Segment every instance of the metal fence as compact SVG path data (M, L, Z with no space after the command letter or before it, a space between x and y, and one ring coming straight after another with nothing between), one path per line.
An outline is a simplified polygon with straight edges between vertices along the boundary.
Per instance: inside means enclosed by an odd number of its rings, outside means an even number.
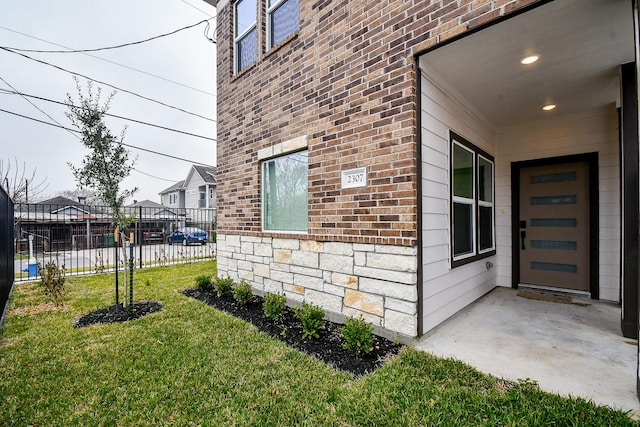
M89 274L114 270L116 258L120 269L124 267L122 257L116 257L117 244L114 237L113 217L108 207L79 204L58 205L46 204L16 204L14 221L15 280L32 280L38 277L38 269L50 262L64 266L67 274ZM215 210L160 207L137 207L124 208L124 214L133 219L131 225L120 232L133 237L135 265L140 268L211 259L215 257Z
M14 267L13 230L14 208L12 200L4 190L0 186L0 326L1 326L5 311L14 281Z

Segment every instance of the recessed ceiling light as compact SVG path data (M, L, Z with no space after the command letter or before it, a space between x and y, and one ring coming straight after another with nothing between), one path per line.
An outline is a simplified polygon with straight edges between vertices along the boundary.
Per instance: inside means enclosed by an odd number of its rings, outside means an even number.
M549 105L545 105L542 109L545 111L550 111L556 108L556 105L554 104L547 104Z
M526 57L521 60L521 64L526 65L532 64L536 62L540 59L540 55L534 54L535 55L530 55Z

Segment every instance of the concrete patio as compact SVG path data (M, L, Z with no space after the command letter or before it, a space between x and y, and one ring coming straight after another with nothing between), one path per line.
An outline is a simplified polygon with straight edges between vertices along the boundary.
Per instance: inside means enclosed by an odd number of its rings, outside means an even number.
M511 380L530 378L538 382L541 389L563 395L580 396L600 404L640 414L640 403L636 394L636 377L638 354L637 341L624 338L620 332L620 306L584 298L562 296L555 298L559 303L532 299L545 296L536 291L523 291L528 297L519 296L520 291L508 288L497 288L419 340L416 347L439 356L456 358L475 367L480 371Z

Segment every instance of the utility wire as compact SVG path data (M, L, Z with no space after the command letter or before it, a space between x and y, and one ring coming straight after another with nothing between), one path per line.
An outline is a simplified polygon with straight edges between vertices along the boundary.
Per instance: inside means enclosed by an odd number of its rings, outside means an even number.
M217 139L201 135L188 132L167 127L135 119L113 114L109 113L104 113L104 115L136 123L182 134L216 142L217 142ZM11 91L0 89L0 93L9 94L14 94L22 96L23 98L27 97L70 107L81 108L75 105L70 105L67 103L46 98L28 94L21 92L15 90ZM0 76L0 79L4 80Z
M152 178L164 181L175 183L179 181L180 180L171 180L164 178L158 177L154 175L144 172L134 167L133 170L139 173L147 176Z
M81 77L112 88L117 90L140 98L152 102L159 104L168 108L172 109L194 116L210 121L215 122L215 120L196 113L191 112L165 103L161 101L124 89L120 88L116 86L87 76L61 67L29 56L25 54L11 50L11 49L0 46L0 50L15 54L31 60L54 68L65 72L74 75Z
M55 119L39 107L24 95L20 95L24 99L39 111L49 118L51 120L60 126L62 126L62 124L60 123ZM0 81L1 80L18 94L21 94L16 90L17 89L7 82L4 78L0 77ZM78 135L68 130L67 131L76 138L81 139Z
M175 156L144 148L124 143L125 142L118 142L122 145L130 148L135 149L170 158L190 163L204 166L213 167L212 165ZM0 112L2 112L37 122L51 126L60 128L69 131L76 133L81 133L80 131L73 129L57 124L48 122L28 116L6 110L0 108Z
M209 24L207 20L202 20L196 23L186 26L170 32L148 38L143 40L125 43L117 45L97 48L85 49L63 50L45 50L27 49L8 47L7 48L15 51L35 53L84 53L93 52L116 49L140 44L172 35L184 30L189 29L204 23ZM211 38L209 40L215 43Z
M128 69L148 76L174 84L182 87L208 95L213 97L217 96L213 93L182 83L142 70L126 65L88 53L82 53L82 54L102 61ZM31 35L18 31L2 26L0 28L14 33L56 46L72 51L73 49L63 45L56 43Z

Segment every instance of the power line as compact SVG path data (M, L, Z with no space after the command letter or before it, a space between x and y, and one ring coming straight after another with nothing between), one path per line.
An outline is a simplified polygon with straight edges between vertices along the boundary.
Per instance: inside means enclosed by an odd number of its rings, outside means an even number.
M168 108L172 109L194 116L210 121L215 122L215 120L168 104L157 100L116 86L87 76L61 67L29 56L25 54L11 50L11 49L0 46L0 50L15 54L31 60L54 68L65 72L74 75L81 77L112 88L117 90L140 98L152 102L159 104Z
M82 53L82 54L102 61L128 69L154 78L161 80L195 91L214 97L218 96L213 93L182 83L142 70L104 58L88 53ZM73 49L63 45L15 30L0 25L0 28L5 30L49 44L63 48L72 51Z
M208 164L179 157L140 147L124 143L125 142L118 142L122 145L130 148L135 149L170 158L194 164L205 166L214 167ZM69 131L76 133L81 133L80 131L73 129L57 124L48 122L28 116L6 110L0 108L0 111L5 113L23 118L34 121L51 126L60 128Z
M139 173L147 176L152 178L164 181L176 183L180 180L171 180L164 178L158 177L154 175L144 172L134 167L133 170Z
M3 82L17 93L21 95L22 98L24 99L39 111L49 118L51 120L57 124L61 126L62 126L59 122L43 110L41 109L34 103L25 96L20 94L13 86L7 82L4 78L0 77L0 78ZM80 140L82 139L79 136L74 133L70 131L68 131L69 133Z
M202 20L196 23L186 26L170 32L138 41L130 42L117 45L97 48L85 49L63 50L41 50L7 47L7 48L15 51L35 53L84 53L93 52L116 49L140 44L172 35L184 30L189 29L204 23L209 24L208 20ZM211 38L209 40L215 43Z
M139 120L105 112L104 115L140 124L174 132L215 142L217 142L217 139L176 129ZM0 89L0 93L21 95L19 96L32 98L69 107L81 108L75 105L70 105L64 102L54 100L24 93L15 90L13 91L4 90Z

